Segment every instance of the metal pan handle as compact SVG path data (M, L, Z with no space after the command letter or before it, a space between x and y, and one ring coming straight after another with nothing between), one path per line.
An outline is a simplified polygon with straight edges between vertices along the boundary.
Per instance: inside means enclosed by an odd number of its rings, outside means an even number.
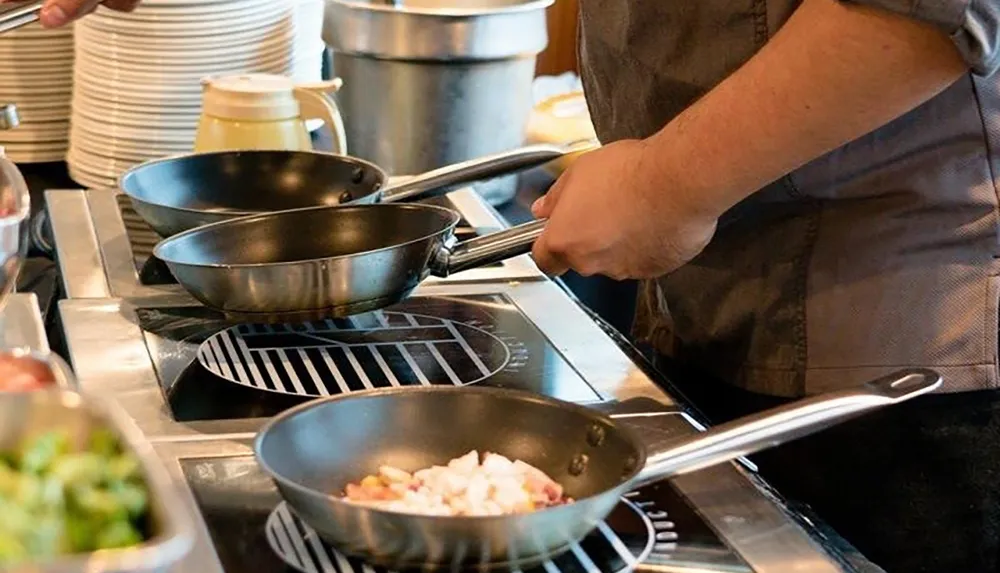
M44 1L38 0L17 5L13 5L5 9L0 9L0 34L34 22L39 19L40 12Z
M489 265L530 252L535 241L543 231L546 221L542 219L519 225L497 232L458 243L450 247L444 247L432 261L429 269L434 276L445 277L457 272Z
M588 140L564 146L542 144L532 145L486 156L439 168L407 179L382 190L381 202L394 202L424 198L446 194L451 186L489 179L545 164L567 154L592 148L598 146L596 142Z
M633 483L636 487L668 477L687 473L725 462L808 435L866 412L914 398L932 391L941 385L942 379L938 373L928 369L914 368L901 370L867 383L858 388L824 394L801 400L717 426L695 436L677 441L648 456L645 466Z

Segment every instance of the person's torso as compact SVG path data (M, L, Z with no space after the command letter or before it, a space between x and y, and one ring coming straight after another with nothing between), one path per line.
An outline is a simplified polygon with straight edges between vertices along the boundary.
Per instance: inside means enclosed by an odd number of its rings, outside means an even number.
M1000 176L1000 78L966 77L926 104L882 128L816 160L744 201L724 217L712 242L699 257L675 273L644 286L636 331L658 348L751 390L791 397L852 385L897 368L915 365L933 367L946 377L946 391L997 387L999 237L996 177ZM585 90L601 141L648 137L749 59L774 34L798 5L798 0L698 0L581 0L580 58Z

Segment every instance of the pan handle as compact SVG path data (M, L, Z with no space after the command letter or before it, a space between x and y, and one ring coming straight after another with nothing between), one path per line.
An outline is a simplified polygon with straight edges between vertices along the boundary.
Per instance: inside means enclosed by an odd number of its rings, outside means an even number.
M450 247L446 246L431 261L430 270L433 275L440 277L446 277L454 273L473 268L477 268L506 260L530 252L535 240L542 234L546 221L542 219L512 227L508 229L458 243Z
M34 22L38 20L43 3L43 0L37 0L16 5L0 10L0 34Z
M717 426L697 435L677 441L650 455L634 483L635 488L668 477L687 473L725 462L811 434L863 413L907 400L932 391L941 385L942 379L938 373L927 369L913 368L898 371L867 383L855 389L833 392L801 400Z
M443 167L412 177L382 190L381 202L395 202L443 195L450 191L450 186L484 180L542 165L563 156L567 153L577 151L581 144L574 144L566 147L544 144L538 144L489 155Z

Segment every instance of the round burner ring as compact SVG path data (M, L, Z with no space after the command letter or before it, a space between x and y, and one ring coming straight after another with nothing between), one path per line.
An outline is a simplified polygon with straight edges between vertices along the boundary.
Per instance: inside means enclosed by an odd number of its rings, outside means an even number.
M343 328L330 321L280 325L236 325L214 334L199 345L196 359L207 371L224 380L257 390L312 398L396 385L441 384L469 385L478 382L502 370L510 362L511 352L507 344L492 333L480 327L435 316L392 311L381 311L351 318L353 324L375 324L370 328Z
M643 510L623 497L609 518L571 550L542 565L525 572L542 571L556 573L565 570L583 570L598 573L623 573L633 569L647 558L653 550L655 535L653 523ZM348 558L324 542L312 528L300 520L290 509L285 502L281 502L269 515L265 525L265 536L272 550L289 566L303 573L360 573L385 572L382 568L362 567L360 561ZM612 529L608 522L613 522L619 530L629 530L626 538ZM612 553L616 554L614 559L607 557Z

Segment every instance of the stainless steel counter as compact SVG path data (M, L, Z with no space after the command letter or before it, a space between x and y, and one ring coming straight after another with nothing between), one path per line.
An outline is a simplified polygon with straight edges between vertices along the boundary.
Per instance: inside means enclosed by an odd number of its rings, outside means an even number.
M17 293L9 296L0 313L0 347L7 348L22 348L43 354L49 353L50 349L38 303L37 297L30 293Z
M110 192L54 191L47 196L64 284L70 298L59 303L59 311L71 362L83 390L114 395L128 411L178 479L192 483L183 470L199 460L229 460L245 458L250 453L247 444L265 418L177 421L168 403L162 366L183 355L179 345L152 336L141 324L140 310L200 308L199 304L175 285L143 285L139 280L118 205ZM521 257L507 265L463 274L446 280L426 281L414 295L442 299L487 295L508 301L544 338L551 354L534 358L547 363L557 359L567 365L567 372L593 390L594 407L609 407L631 398L645 398L685 422L672 424L670 431L652 428L645 435L653 444L699 428L670 396L558 286L544 277L528 257ZM661 559L643 562L642 569L661 572L732 571L825 573L851 570L799 516L792 513L744 464L726 464L669 481L725 545L724 558L698 554L697 548L679 541L665 544L681 548ZM180 570L212 573L224 571L219 548L214 545L205 517L196 550ZM457 192L451 196L454 205L474 226L503 226L501 219L473 193ZM191 485L188 498L192 512L203 512ZM642 410L634 414L638 419L649 414ZM230 495L219 489L215 495Z

